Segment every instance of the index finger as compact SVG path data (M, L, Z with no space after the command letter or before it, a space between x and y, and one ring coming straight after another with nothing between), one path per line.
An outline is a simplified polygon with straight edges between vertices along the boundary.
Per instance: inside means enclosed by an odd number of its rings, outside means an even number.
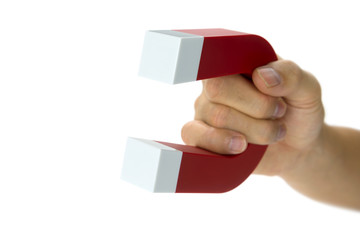
M285 109L284 102L279 98L270 96L259 91L251 81L240 75L231 75L210 79L203 81L203 93L210 102L216 103L228 106L251 117L258 119L266 119L278 117L283 114L279 109Z

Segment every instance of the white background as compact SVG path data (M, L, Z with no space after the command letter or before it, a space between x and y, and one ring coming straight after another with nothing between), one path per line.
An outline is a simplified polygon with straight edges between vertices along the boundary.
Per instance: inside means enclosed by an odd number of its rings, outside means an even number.
M137 74L144 33L149 29L224 28L258 34L266 38L282 58L291 59L317 76L323 87L323 97L327 112L326 121L331 124L360 128L359 101L360 78L359 73L360 39L358 1L281 1L231 0L136 1L90 1L69 0L55 1L30 1L2 0L0 4L0 239L254 239L359 239L360 214L356 212L317 203L298 194L276 177L253 176L232 192L218 195L178 194L151 194L120 180L121 165L127 136L181 143L180 134L181 126L193 117L193 101L202 89L198 83L170 86L140 78Z

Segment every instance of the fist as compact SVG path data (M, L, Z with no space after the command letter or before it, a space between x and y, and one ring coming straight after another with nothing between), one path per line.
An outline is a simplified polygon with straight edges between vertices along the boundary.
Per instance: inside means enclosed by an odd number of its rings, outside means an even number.
M245 151L248 143L264 145L270 145L256 172L271 175L278 174L286 168L290 168L293 161L310 150L317 141L323 126L324 112L321 100L321 91L319 83L313 75L303 70L291 61L280 60L256 69L252 75L252 81L241 75L234 75L210 79L203 81L203 91L195 102L195 119L184 126L182 130L182 138L186 144L200 147L215 152L223 154L237 154Z

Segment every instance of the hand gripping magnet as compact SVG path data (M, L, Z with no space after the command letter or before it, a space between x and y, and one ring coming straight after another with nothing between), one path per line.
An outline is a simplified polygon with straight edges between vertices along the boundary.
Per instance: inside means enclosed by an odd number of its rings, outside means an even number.
M270 44L261 36L222 29L194 29L190 30L170 30L148 31L145 36L139 74L140 76L173 84L182 83L234 74L242 74L250 77L254 69L273 61L277 60L276 54ZM232 190L243 182L254 170L265 153L267 146L261 145L249 144L246 151L237 155L220 155L195 147L141 139L129 138L127 144L122 172L122 178L127 181L153 192L200 193L220 193Z

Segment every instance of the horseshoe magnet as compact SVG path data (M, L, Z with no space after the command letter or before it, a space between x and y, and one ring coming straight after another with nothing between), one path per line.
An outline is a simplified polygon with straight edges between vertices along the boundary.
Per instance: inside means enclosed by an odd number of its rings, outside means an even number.
M277 56L269 43L260 36L223 29L192 29L190 30L170 30L148 31L145 37L139 72L140 76L172 84L182 83L235 74L242 74L250 78L255 68L277 60ZM254 170L265 153L267 146L263 145L249 144L245 152L237 155L220 155L195 147L164 142L133 138L128 138L121 176L124 180L153 192L192 193L221 193L229 191L241 184Z

